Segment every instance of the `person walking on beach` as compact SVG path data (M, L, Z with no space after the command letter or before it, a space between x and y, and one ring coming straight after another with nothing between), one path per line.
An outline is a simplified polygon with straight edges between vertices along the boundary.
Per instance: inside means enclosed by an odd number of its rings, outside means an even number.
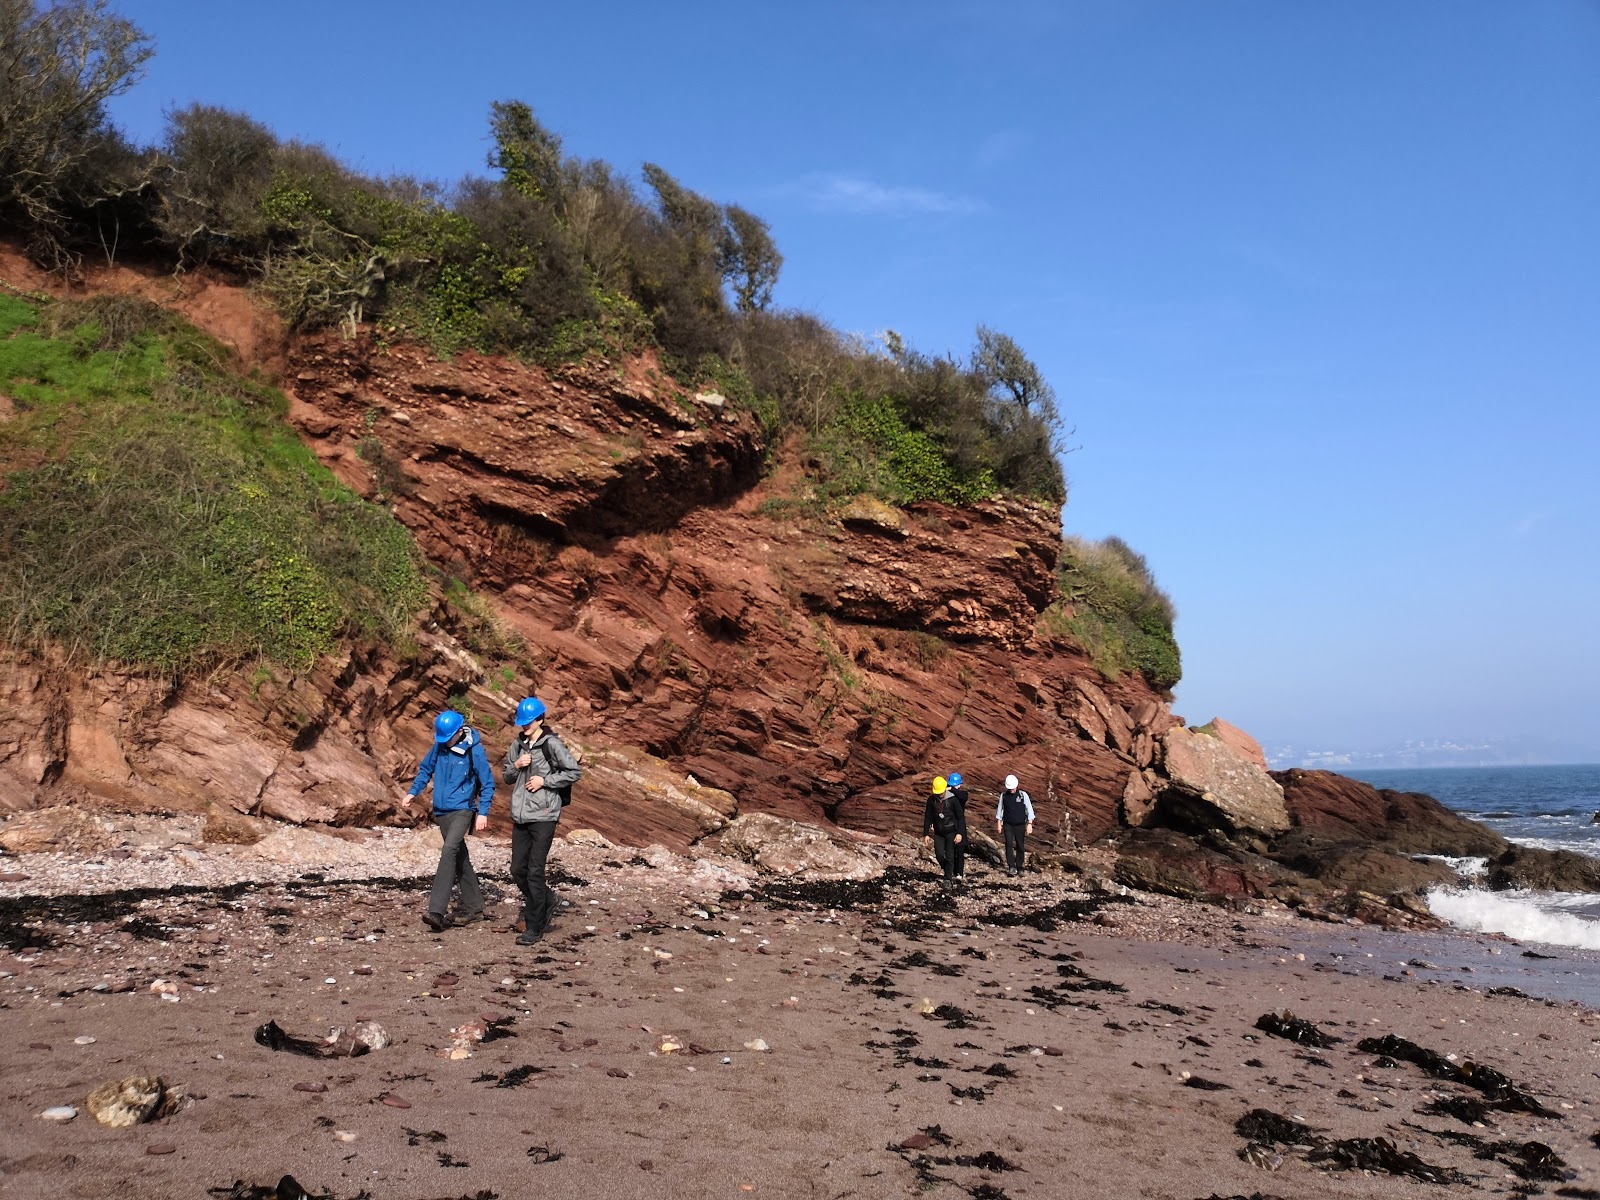
M949 790L945 777L934 777L926 804L923 828L924 843L933 843L936 857L942 869L944 886L953 887L958 877L958 854L963 854L967 831L964 806Z
M1003 837L1008 876L1020 876L1024 868L1026 835L1032 831L1035 815L1029 794L1020 788L1016 775L1008 775L1004 782L1004 789L1000 794L996 812L997 832Z
M517 939L519 946L538 943L551 917L552 896L546 881L546 863L560 815L572 787L581 777L581 767L565 743L545 726L546 705L534 696L520 701L515 718L518 733L503 762L503 781L514 786L511 803L513 826L511 874L523 898L523 931Z
M452 923L448 911L451 892L459 886L459 908L454 924L467 924L483 919L483 893L465 842L468 833L484 831L496 786L480 733L467 725L461 713L449 709L439 714L434 723L435 743L422 759L417 775L401 804L409 811L412 802L432 781L432 819L443 835L443 846L423 922L438 933Z
M969 793L963 785L963 776L958 772L950 772L947 777L947 792L953 799L962 815L962 837L955 843L955 857L954 878L958 881L964 880L964 873L967 844L965 825L965 815L970 799Z

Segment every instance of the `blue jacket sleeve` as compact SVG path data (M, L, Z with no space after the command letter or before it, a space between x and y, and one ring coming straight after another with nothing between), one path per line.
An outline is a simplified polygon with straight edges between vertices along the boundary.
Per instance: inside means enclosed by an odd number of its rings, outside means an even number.
M478 811L480 816L487 816L490 810L495 789L495 779L481 737L472 745L473 767L480 782L480 792L478 800Z
M409 794L414 797L420 795L426 788L433 775L437 759L438 749L436 744L423 756L417 775L409 790Z

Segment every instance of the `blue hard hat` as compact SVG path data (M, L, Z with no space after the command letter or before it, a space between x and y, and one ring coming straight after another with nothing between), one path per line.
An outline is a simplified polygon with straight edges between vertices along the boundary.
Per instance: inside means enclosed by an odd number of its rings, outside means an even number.
M964 777L958 772L951 772L947 778L948 786L952 788L961 786Z
M545 716L547 710L545 704L536 697L528 697L519 702L514 720L514 724L519 727L525 727Z
M437 743L441 744L449 741L465 724L465 719L462 714L453 710L445 710L439 714L434 723L435 738Z

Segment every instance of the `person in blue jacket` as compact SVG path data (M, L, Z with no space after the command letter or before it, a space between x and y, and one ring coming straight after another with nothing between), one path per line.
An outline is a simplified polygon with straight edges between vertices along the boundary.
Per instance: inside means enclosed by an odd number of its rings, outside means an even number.
M482 832L486 827L495 788L494 775L485 752L481 734L467 726L462 714L446 709L434 721L435 742L421 761L418 773L402 803L405 808L432 782L432 818L443 834L443 847L423 922L437 933L452 923L447 913L452 890L459 884L460 904L454 924L466 924L484 919L482 889L472 865L465 840L469 832Z

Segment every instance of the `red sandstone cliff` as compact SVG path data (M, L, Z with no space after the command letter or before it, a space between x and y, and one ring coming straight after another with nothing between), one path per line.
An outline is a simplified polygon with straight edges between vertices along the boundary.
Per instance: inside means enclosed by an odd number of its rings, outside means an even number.
M611 748L662 759L735 805L880 833L916 827L929 774L961 769L983 802L1005 773L1016 772L1037 799L1042 845L1057 843L1070 810L1074 839L1086 842L1117 826L1124 795L1151 792L1159 737L1175 723L1164 701L1137 677L1105 682L1074 647L1040 629L1039 615L1053 601L1058 513L1003 499L965 509L920 504L903 511L865 500L835 515L779 518L764 503L797 485L791 469L763 478L764 452L756 422L716 396L685 393L646 359L561 373L471 354L440 363L416 347L338 337L278 338L240 293L213 279L178 284L121 270L100 274L91 287L135 291L167 302L282 375L295 429L348 485L391 504L431 561L487 598L527 653L504 665L463 646L452 610L440 605L410 657L359 647L299 678L221 677L174 688L117 672L79 672L12 655L0 671L0 694L15 717L0 736L0 811L86 797L129 807L201 807L301 821L358 822L381 818L426 742L429 713L462 694L491 736L523 690L535 690L551 704L557 726L597 756L583 819L616 837L686 844L717 825L693 800L664 804L650 772L606 766Z

